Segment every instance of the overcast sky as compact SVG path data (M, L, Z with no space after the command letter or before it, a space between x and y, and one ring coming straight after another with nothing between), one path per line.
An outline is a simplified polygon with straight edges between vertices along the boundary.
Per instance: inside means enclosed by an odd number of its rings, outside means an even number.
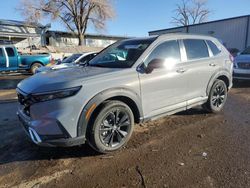
M148 31L169 28L175 26L171 22L171 18L174 14L175 5L181 1L178 0L114 0L114 5L116 12L116 18L108 22L106 31L102 31L102 34L118 35L135 36L144 36L148 35ZM212 12L209 17L209 21L244 15L250 14L250 0L208 0L207 6ZM5 0L1 2L0 19L11 19L18 20L22 21L24 18L15 10L19 3L19 0ZM65 30L64 26L59 23L52 22L52 30ZM88 33L97 33L96 31L89 27ZM41 24L46 24L50 22L50 20L46 20Z

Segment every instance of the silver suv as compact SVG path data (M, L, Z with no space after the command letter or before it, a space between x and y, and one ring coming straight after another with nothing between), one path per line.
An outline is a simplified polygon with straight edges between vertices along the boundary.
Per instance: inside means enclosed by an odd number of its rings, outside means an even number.
M135 123L142 122L178 112L200 105L210 112L218 112L222 110L227 98L227 93L232 85L232 72L233 64L227 51L217 39L205 36L174 34L170 34L153 37L130 39L117 42L102 51L84 67L70 68L52 72L37 74L19 83L17 90L18 97L20 104L17 114L26 131L35 144L47 146L70 146L83 144L87 141L96 151L104 153L116 150L124 146L131 136Z

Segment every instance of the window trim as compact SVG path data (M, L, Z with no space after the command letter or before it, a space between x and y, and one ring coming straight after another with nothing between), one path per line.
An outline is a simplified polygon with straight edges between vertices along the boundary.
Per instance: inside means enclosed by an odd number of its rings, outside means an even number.
M213 41L208 39L204 41L206 42L206 43L208 48L209 49L211 53L211 57L215 57L221 54L222 50L219 46L218 48L218 45ZM211 49L208 43L207 42L208 41L209 41L213 43L218 49L220 52L217 54L215 56Z
M205 39L201 39L197 38L198 39L194 38L185 38L180 40L182 40L183 47L185 52L186 57L186 61L184 62L194 62L204 60L206 60L212 57L210 55L210 47L209 49ZM198 58L192 59L188 59L187 54L186 48L184 42L184 40L200 40L204 42L207 47L208 53L209 56L207 57Z

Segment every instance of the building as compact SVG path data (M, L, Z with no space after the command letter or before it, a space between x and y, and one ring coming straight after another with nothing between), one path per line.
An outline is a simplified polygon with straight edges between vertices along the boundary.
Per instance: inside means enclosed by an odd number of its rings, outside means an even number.
M46 45L57 47L77 46L78 44L78 39L76 34L75 33L60 31L47 31L46 34ZM106 35L99 35L89 34L85 34L84 43L85 46L90 47L100 47L102 48L107 46L119 40L121 40L127 38L127 37L118 36Z
M37 46L43 46L45 43L44 38L43 38L46 31L48 27L38 24L29 24L25 22L12 20L1 20L0 18L0 40L10 40L18 47L26 47L34 45Z
M215 37L222 41L224 45L228 48L235 48L241 51L242 50L248 46L250 46L250 15L246 15L246 16L235 17L231 18L213 21L197 24L187 26L177 27L172 28L153 31L149 31L149 35L159 35L169 33L177 33L179 32L184 33L201 34L206 35L210 35Z
M26 22L21 21L9 20L0 20L0 40L8 40L13 42L16 47L21 49L24 48L47 46L58 47L67 47L78 46L78 39L76 34L68 32L60 31L53 31L49 30L50 24L45 26L38 24L30 24ZM119 40L127 38L122 36L100 35L86 34L85 36L84 43L86 47L92 47L103 48Z

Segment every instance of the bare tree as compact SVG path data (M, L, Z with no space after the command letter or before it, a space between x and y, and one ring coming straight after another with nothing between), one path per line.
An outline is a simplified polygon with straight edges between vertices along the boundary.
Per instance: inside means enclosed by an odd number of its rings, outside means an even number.
M192 24L201 23L207 20L209 13L210 15L210 11L206 6L207 0L182 0L181 4L177 4L176 7L177 8L173 11L176 13L176 16L171 18L173 19L172 23L178 26L186 26Z
M76 32L79 40L79 45L82 45L84 40L84 36L87 28L89 24L93 24L94 28L98 30L105 29L106 21L114 17L114 11L110 0L21 0L21 4L17 9L21 11L22 15L26 18L27 21L32 22L38 22L45 18L49 18L52 20L61 20L64 24L72 33Z

